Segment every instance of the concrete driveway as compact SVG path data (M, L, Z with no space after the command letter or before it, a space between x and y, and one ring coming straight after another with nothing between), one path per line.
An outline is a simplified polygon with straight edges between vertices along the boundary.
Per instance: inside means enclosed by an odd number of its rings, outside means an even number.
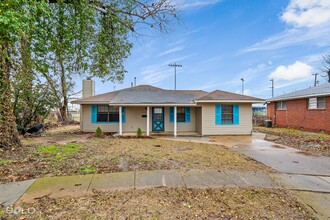
M224 136L212 137L211 139L217 143L222 144L232 149L240 152L280 172L280 173L271 175L287 189L294 190L301 200L304 203L314 211L316 216L322 219L330 219L330 157L319 156L293 148L271 142L264 140L265 134L259 133L253 133L253 136Z
M330 158L322 156L317 156L307 152L301 151L301 150L274 143L269 141L264 140L265 135L261 133L253 133L253 136L226 136L212 137L212 139L219 143L223 143L223 144L244 154L281 172L292 174L314 175L325 176L330 176Z

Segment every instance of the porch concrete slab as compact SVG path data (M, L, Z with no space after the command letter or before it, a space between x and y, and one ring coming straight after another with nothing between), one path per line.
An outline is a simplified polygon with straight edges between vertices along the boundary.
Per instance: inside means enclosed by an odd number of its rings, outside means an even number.
M133 189L134 187L134 172L123 172L119 173L99 174L95 174L93 179L88 190L88 193L90 193L94 190L101 191L124 190L129 189Z
M71 176L51 177L47 177L39 179L35 181L21 198L20 198L19 202L23 202L30 203L34 201L35 199L43 197L48 195L49 197L54 198L69 196L77 197L85 195L89 186L94 175L86 175L82 176Z
M190 170L184 174L182 176L187 188L204 188L211 187L230 186L235 186L234 182L223 172L219 172L218 170Z
M307 205L308 207L312 209L311 212L314 212L315 217L319 219L330 219L330 194L328 193L307 192L305 192L307 191L297 191L295 193L303 203Z
M184 187L184 184L182 180L181 176L179 172L174 170L156 170L154 171L138 171L136 172L135 183L135 188L141 188L160 187Z
M0 185L0 204L6 206L13 205L25 192L33 183L35 180L36 179L33 179L24 181L9 183Z
M316 176L301 175L283 174L270 174L287 188L295 190L301 190L317 192L325 192L330 193L330 183Z
M242 187L253 187L272 188L281 188L281 186L270 177L264 173L260 172L246 171L248 172L234 171L225 171L225 172L228 176L237 186Z

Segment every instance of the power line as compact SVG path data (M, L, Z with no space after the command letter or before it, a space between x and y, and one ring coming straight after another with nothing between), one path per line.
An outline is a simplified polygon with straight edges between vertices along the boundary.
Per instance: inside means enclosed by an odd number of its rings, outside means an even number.
M182 65L174 63L175 64L170 64L167 66L174 67L175 71L174 84L174 88L176 91L176 68L179 67L184 67Z

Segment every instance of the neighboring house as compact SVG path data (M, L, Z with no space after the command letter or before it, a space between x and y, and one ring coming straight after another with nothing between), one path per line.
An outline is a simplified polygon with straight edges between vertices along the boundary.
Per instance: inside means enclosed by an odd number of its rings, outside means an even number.
M286 94L272 98L267 101L267 115L272 121L273 126L283 127L287 127L304 130L318 132L323 132L330 133L330 83L322 85Z
M262 103L266 100L217 90L209 93L201 90L167 90L147 85L143 85L93 96L94 81L90 80L84 80L83 87L85 97L75 101L73 103L81 105L81 129L85 132L94 132L98 126L105 132L116 132L120 135L135 132L139 128L148 135L152 132L160 132L173 133L175 137L178 134L186 132L196 132L202 135L247 135L252 133L252 103Z

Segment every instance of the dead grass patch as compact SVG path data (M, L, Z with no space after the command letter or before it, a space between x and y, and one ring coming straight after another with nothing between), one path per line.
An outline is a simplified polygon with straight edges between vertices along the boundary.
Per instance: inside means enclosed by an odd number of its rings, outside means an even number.
M257 189L255 188L222 188L200 189L172 188L159 188L144 190L133 190L102 193L97 193L93 195L76 198L69 197L58 199L52 199L45 197L38 200L32 204L18 204L24 208L33 207L37 210L33 215L15 216L16 218L23 217L27 219L131 219L311 219L311 214L290 192L283 190ZM8 215L4 217L12 217Z
M258 171L275 172L275 171L258 162L228 148L215 144L208 144L172 141L155 139L115 138L108 136L104 138L95 138L93 134L72 134L54 131L50 134L48 131L45 136L25 138L23 140L24 147L1 152L0 165L0 182L7 182L18 181L46 176L72 175L94 173L104 173L139 170L157 170L176 169L184 171L191 169L210 169L225 170Z
M326 156L330 156L330 135L326 134L309 132L286 128L275 128L255 127L254 130L260 132L276 136L275 137L275 142L306 151L310 152L314 154Z

